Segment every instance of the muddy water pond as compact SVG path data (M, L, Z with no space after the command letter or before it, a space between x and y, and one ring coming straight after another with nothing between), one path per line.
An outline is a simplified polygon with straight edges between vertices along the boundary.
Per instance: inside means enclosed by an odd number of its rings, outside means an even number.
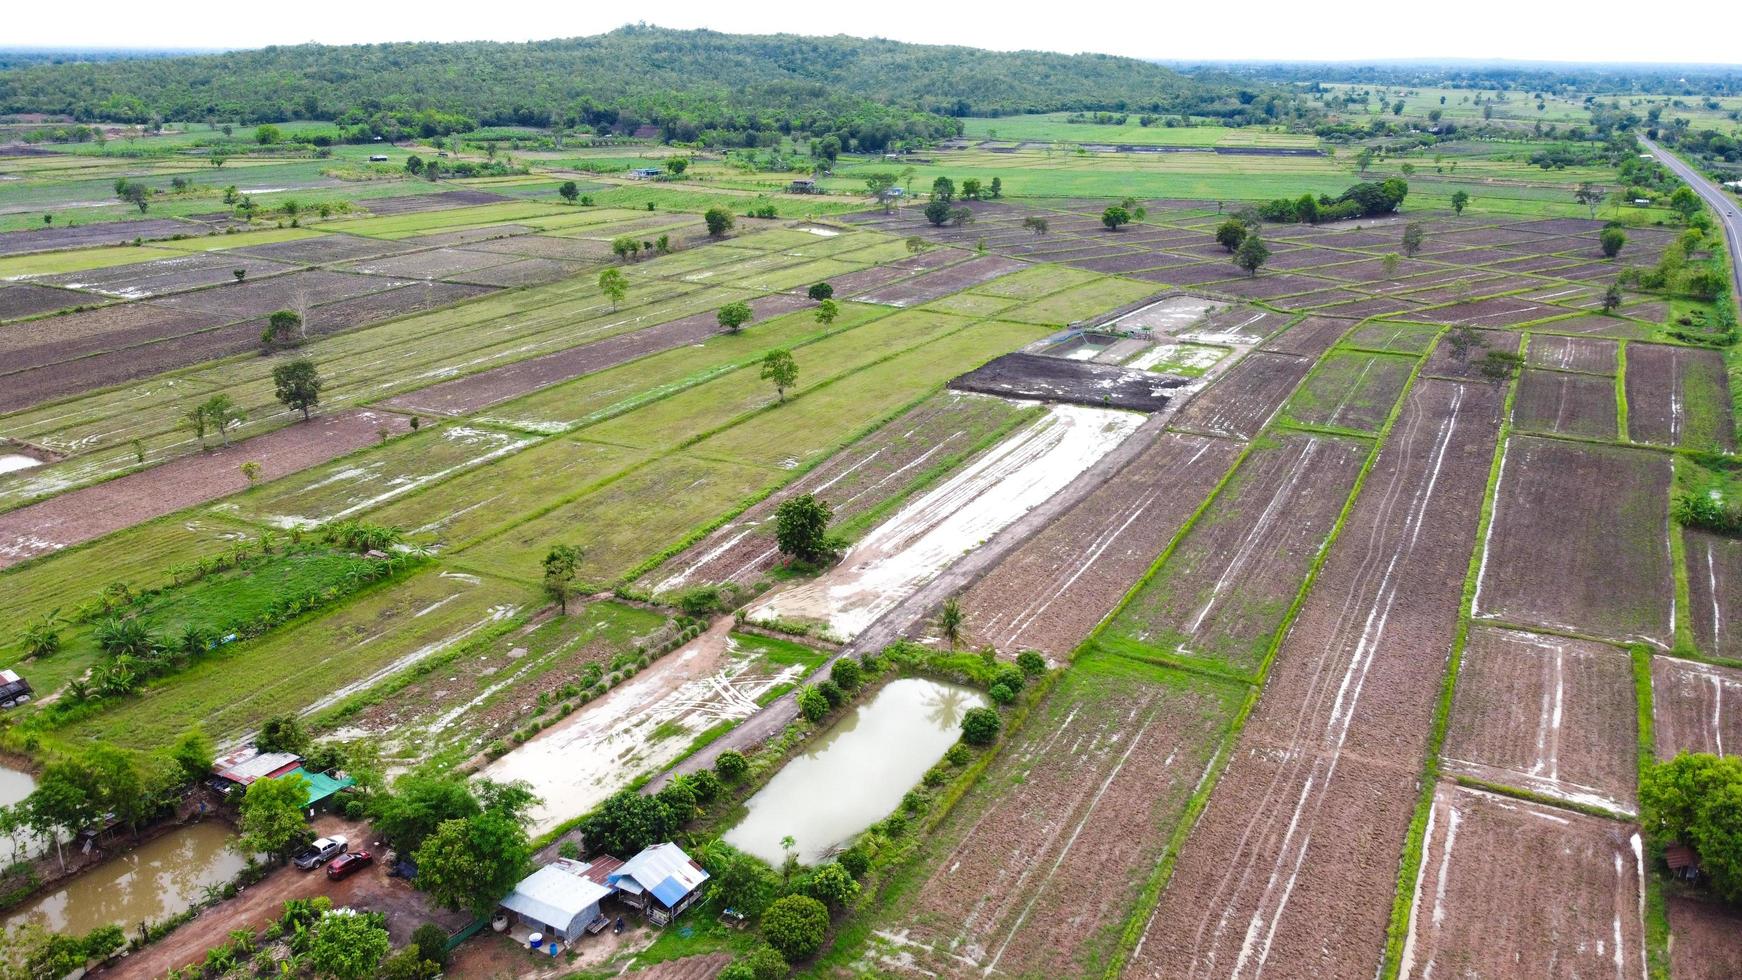
M781 839L792 836L799 861L810 865L896 809L904 795L959 737L961 717L968 709L984 705L984 698L972 688L910 677L891 682L822 735L802 754L795 757L747 802L747 815L725 835L725 841L778 867L785 858Z
M183 911L201 898L205 886L230 881L244 866L244 857L231 849L232 830L218 821L208 821L177 828L130 851L115 857L68 881L64 886L26 904L7 918L8 926L34 921L57 933L80 935L103 925L118 924L131 933L139 922L154 922Z
M34 778L28 773L8 766L0 765L0 807L11 806L25 799L35 788ZM21 856L21 852L26 855L42 850L42 845L25 840L15 841L0 836L0 862L9 864Z

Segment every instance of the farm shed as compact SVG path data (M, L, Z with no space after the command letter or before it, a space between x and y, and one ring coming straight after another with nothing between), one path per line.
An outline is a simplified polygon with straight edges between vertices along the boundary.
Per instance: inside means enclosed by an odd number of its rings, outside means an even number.
M630 170L628 176L633 179L655 179L661 177L664 171L659 168L648 167Z
M602 880L622 863L613 857L603 856L591 863L560 859L539 869L519 883L500 905L520 918L528 927L564 942L578 938L589 924L601 916L599 903L613 894L614 889Z
M223 793L236 786L245 787L262 778L275 778L300 768L302 761L300 756L288 752L261 753L252 745L215 759L212 769L212 777L208 782L215 789Z
M609 883L616 887L624 903L643 912L650 921L662 925L669 922L701 896L701 887L710 876L676 844L667 842L644 849L608 876Z
M795 179L790 182L788 189L790 193L801 194L817 193L818 189L816 181L812 179Z

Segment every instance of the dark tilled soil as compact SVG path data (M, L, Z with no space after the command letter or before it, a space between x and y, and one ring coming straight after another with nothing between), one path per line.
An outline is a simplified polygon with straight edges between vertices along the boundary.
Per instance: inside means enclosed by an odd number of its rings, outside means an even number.
M171 308L207 312L232 320L264 316L281 309L306 308L405 285L411 280L310 270L259 280L248 280L170 297L159 302Z
M1742 975L1742 944L1736 943L1736 937L1742 934L1742 912L1714 901L1673 894L1668 899L1668 911L1671 940L1670 949L1671 973L1675 980L1731 980Z
M1445 769L1491 782L1609 808L1631 810L1635 807L1637 774L1637 708L1633 690L1631 657L1621 649L1589 641L1480 627L1470 631L1459 674L1443 752Z
M1608 977L1644 979L1648 971L1644 945L1643 870L1634 851L1634 828L1626 824L1442 783L1436 793L1422 860L1424 871L1416 894L1403 970L1410 977Z
M150 303L138 302L104 307L14 326L0 332L0 373L12 373L79 358L89 354L128 347L208 329L225 321L223 317L203 312L178 310Z
M1119 612L1107 634L1163 654L1203 658L1241 673L1255 673L1344 505L1371 447L1366 441L1293 433L1274 435L1250 453L1160 570Z
M1300 613L1278 651L1263 694L1189 839L1132 962L1131 972L1143 976L1256 975L1269 963L1291 976L1364 976L1376 973L1384 948L1403 845L1419 791L1419 776L1449 651L1458 626L1462 589L1484 496L1502 400L1492 387L1418 380Z
M136 238L147 240L166 239L178 234L204 234L204 226L168 219L144 219L42 228L0 233L0 255L12 255L92 246L129 244Z
M228 254L247 255L279 261L303 264L323 264L395 254L410 250L414 247L397 242L338 233L329 233L317 237L243 247Z
M1278 411L1310 369L1312 361L1306 358L1267 352L1255 352L1248 355L1202 392L1194 396L1174 420L1174 427L1182 430L1249 439L1256 435Z
M1667 536L1671 461L1661 452L1516 435L1509 442L1497 485L1492 527L1486 545L1483 575L1475 597L1476 614L1513 623L1667 647L1671 643L1674 587Z
M899 306L914 305L955 293L1027 267L1026 263L1014 259L989 255L976 257L944 269L874 288L855 297L858 301Z
M1158 411L1170 401L1169 390L1183 384L1184 380L1151 372L1127 370L1119 367L1031 354L1014 353L1002 356L973 371L953 379L949 384L950 388L1009 397L1143 411Z
M1262 350L1313 358L1318 357L1336 343L1338 339L1354 325L1355 321L1323 316L1308 316L1263 344Z
M81 293L34 284L13 284L0 286L0 320L11 320L84 305L96 305L105 301Z
M1613 377L1534 369L1527 369L1521 376L1514 407L1514 423L1525 430L1612 440L1616 438L1618 410Z
M240 269L255 280L290 271L293 266L256 257L244 257L215 253L193 253L187 255L119 266L94 269L45 277L46 283L85 290L107 296L137 299L234 282L234 270Z
M1618 345L1614 340L1540 335L1533 335L1527 351L1527 362L1532 367L1591 373L1613 377L1617 371L1617 355Z
M1669 759L1682 752L1732 756L1742 750L1742 686L1742 670L1658 655L1652 662L1652 716L1656 754L1662 759Z
M968 631L977 643L988 643L1009 657L1027 648L1040 651L1056 661L1066 658L1143 574L1236 458L1242 445L1234 441L1170 432L1163 434L1108 481L1002 561L970 590L964 601Z
M368 200L364 205L372 215L396 215L446 209L472 205L506 202L513 198L476 190L462 190L439 193L376 198Z
M1633 441L1705 450L1733 451L1735 439L1726 371L1722 355L1715 351L1632 343L1627 349L1626 388L1629 435Z
M1700 650L1707 655L1742 659L1742 635L1738 635L1731 625L1742 620L1742 540L1714 535L1693 529L1683 529L1692 631Z

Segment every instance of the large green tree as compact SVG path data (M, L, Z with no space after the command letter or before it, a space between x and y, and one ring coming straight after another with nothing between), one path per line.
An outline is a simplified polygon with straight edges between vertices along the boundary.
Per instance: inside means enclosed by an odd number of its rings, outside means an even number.
M279 777L257 779L247 787L240 805L240 833L234 845L244 853L267 853L284 860L299 846L313 837L303 813L308 791L307 780L297 771Z
M805 562L820 562L830 558L834 549L829 540L828 527L834 515L828 505L809 493L790 498L776 507L776 543L781 552Z
M307 959L318 976L342 980L364 980L378 976L381 965L392 947L383 913L363 912L352 909L334 909L325 913L315 924L308 942Z
M523 824L504 812L485 810L471 817L445 821L417 848L414 859L418 867L417 885L441 906L485 916L531 869L531 849Z
M325 383L313 361L304 357L275 366L272 373L276 398L289 409L301 412L306 422L310 417L312 409L318 406Z

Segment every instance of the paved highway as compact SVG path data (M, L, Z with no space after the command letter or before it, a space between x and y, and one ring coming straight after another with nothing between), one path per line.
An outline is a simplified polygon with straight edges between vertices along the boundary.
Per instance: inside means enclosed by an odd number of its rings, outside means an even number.
M1725 233L1730 253L1733 277L1734 296L1742 301L1742 218L1736 198L1695 170L1673 154L1647 139L1640 137L1641 142L1667 167L1690 186L1716 210Z

